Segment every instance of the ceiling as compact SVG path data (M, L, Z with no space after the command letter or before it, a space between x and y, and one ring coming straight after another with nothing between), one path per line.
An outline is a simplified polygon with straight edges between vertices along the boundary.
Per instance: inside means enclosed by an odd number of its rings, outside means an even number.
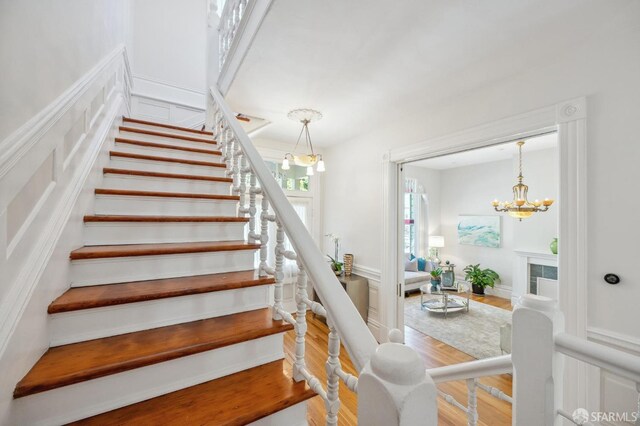
M514 142L506 143L457 153L409 163L407 164L411 166L427 168L437 170L443 170L503 160L512 159L517 153L517 147ZM540 150L553 149L557 147L557 132L526 139L526 143L523 147L523 159L526 159L527 152L540 151Z
M597 29L625 9L631 0L502 0L480 1L458 0L405 0L398 2L375 0L326 1L307 0L274 0L272 5L227 95L227 99L235 111L272 122L260 132L260 137L294 144L300 124L287 119L287 112L296 108L312 108L321 111L325 118L309 126L316 146L331 146L369 132L376 124L420 111L426 107L558 59L566 51L597 35Z

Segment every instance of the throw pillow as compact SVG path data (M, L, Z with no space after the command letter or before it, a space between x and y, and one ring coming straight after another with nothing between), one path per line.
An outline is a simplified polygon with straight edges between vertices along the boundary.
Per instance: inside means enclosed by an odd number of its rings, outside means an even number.
M412 260L405 261L405 271L413 272L417 272L418 270L418 263L416 258L415 258Z
M417 263L419 272L420 271L426 271L426 266L427 262L425 258L421 257L419 258L417 258Z

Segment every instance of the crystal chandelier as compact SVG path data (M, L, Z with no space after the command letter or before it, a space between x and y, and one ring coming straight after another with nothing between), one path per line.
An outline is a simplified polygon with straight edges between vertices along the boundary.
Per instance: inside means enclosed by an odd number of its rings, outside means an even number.
M298 109L288 112L288 118L302 123L302 128L293 151L293 153L286 153L282 163L282 170L290 170L290 160L293 160L294 164L299 166L306 167L306 173L309 177L314 174L314 164L317 172L325 172L325 165L321 154L316 154L313 149L308 126L310 122L322 119L322 114L318 111L310 109ZM294 154L304 133L305 139L305 143L309 153L300 155Z
M512 217L519 219L520 221L524 218L528 218L537 212L546 212L553 203L553 199L546 198L542 201L536 200L529 202L527 196L528 190L528 186L523 183L522 164L522 146L526 143L522 141L517 142L519 154L519 168L518 183L513 186L513 200L509 201L501 202L496 199L491 202L497 212L506 212Z

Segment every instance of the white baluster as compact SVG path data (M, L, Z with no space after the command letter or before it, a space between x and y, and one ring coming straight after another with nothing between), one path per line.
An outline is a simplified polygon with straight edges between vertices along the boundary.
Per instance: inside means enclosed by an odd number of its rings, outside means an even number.
M283 282L284 274L283 272L284 258L283 254L284 250L284 230L281 222L277 219L276 224L277 229L276 232L275 263L275 275L274 300L273 319L278 320L282 319L279 311L283 309L282 301L283 295Z
M227 177L233 177L234 171L235 152L236 152L235 148L236 140L232 135L228 140L226 147L225 162L227 166L225 173Z
M469 426L476 426L478 421L477 404L476 383L476 379L467 379L466 381L468 390L468 394L467 417Z
M268 267L267 263L268 249L268 239L269 241L268 232L268 216L269 202L265 194L262 194L261 211L261 226L260 243L261 241L260 254L259 275L264 276L268 275L267 271Z
M257 188L257 181L255 173L251 172L249 180L250 180L249 197L249 223L248 242L253 243L260 238L260 235L256 234L256 214L257 210L256 205L256 194L261 192L260 188Z
M540 296L528 294L521 297L513 312L512 321L512 356L514 375L513 411L512 415L513 423L522 426L553 425L556 417L557 409L561 407L562 355L555 351L554 335L564 329L564 319L554 300Z
M299 260L298 265L298 272L296 290L296 301L297 305L296 318L296 325L295 329L296 333L295 358L293 369L293 379L298 382L305 379L302 370L306 370L305 355L305 336L307 331L306 312L306 305L304 301L307 297L307 278L305 268Z
M340 340L337 331L330 320L331 319L327 319L329 327L328 346L328 359L325 366L327 377L327 399L325 403L326 411L326 425L337 425L338 413L340 407L339 392L339 378L336 372L341 366L339 358L340 354Z
M246 205L247 181L247 176L251 173L251 169L248 164L248 160L244 154L241 158L240 167L240 177L239 196L240 196L238 212L240 216L244 216L249 213L249 206Z

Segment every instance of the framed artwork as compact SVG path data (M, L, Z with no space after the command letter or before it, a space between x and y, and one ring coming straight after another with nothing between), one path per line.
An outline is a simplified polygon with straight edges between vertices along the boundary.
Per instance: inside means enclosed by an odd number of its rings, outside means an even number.
M499 248L501 243L501 216L495 215L490 216L460 215L458 219L458 240L459 244L470 245L493 248Z

